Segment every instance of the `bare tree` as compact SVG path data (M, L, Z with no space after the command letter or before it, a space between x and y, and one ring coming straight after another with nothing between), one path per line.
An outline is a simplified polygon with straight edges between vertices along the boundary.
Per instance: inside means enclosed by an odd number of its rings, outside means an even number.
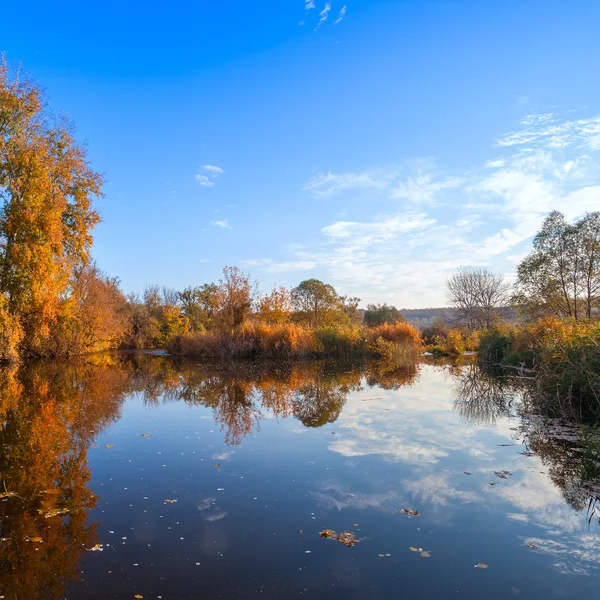
M457 319L463 324L473 329L486 328L493 324L501 315L508 305L510 296L510 285L504 282L503 276L492 273L488 269L480 267L461 267L447 281L447 288L448 300L457 312Z

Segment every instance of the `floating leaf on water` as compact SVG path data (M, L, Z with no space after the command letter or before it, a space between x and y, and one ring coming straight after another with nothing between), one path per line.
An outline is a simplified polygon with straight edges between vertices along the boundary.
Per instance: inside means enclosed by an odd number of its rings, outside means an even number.
M496 482L489 482L490 487L491 486L494 486L498 483Z
M214 468L219 468L221 466L220 463L216 463L214 466Z
M431 556L429 552L427 551L422 551L421 553L420 551L420 556L426 558L430 557Z
M403 514L408 516L413 517L419 516L419 511L408 508L405 508L395 511L400 514Z
M177 499L165 499L164 502L166 504L168 504L177 503Z
M356 545L360 540L357 540L354 533L350 532L336 533L335 531L327 529L320 532L320 537L333 539L349 547Z
M475 568L486 569L488 568L488 565L483 563L479 563L475 565L474 564Z
M38 509L38 514L43 514L45 518L49 518L69 513L69 509L65 508L61 509L55 508L57 509L52 509L47 511L41 510L43 509Z
M140 434L140 437L150 437L153 435L150 433L144 433Z
M422 552L422 550L421 548L409 547L410 551L413 552Z
M34 542L35 543L39 543L43 542L43 539L40 537L33 537L31 538L26 538L26 541Z
M511 477L512 473L508 471L504 470L505 471L494 471L495 476L501 479L507 479L510 475Z
M142 595L138 594L137 594L133 597L137 599L142 599L143 597Z
M534 549L538 549L538 546L532 543L529 543L527 544L529 548Z
M114 447L114 444L108 444L104 446L106 447L104 448L109 449Z
M92 552L103 551L102 545L100 544L95 544L93 547L85 549L88 551Z
M468 475L472 475L472 473L470 472L465 471L464 474Z

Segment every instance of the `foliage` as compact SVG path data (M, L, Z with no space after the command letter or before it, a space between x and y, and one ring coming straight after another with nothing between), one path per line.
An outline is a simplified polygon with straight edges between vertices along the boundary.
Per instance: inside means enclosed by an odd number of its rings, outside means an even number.
M26 353L40 354L55 322L59 318L64 307L62 299L68 296L75 272L88 264L92 242L91 231L100 220L92 205L92 198L101 194L102 178L88 166L85 148L75 142L73 125L48 113L40 87L18 74L12 78L7 63L3 58L0 65L0 237L3 241L0 250L0 291L6 297L9 314L17 318L24 332L23 347Z
M513 300L530 319L549 317L581 319L588 319L597 314L600 309L600 212L588 213L571 225L563 214L554 210L546 219L533 241L533 250L518 266L517 281Z
M258 311L258 316L261 321L270 324L279 324L288 323L291 319L293 304L292 292L288 289L284 287L280 287L272 289L271 293L261 298L259 302Z
M385 303L383 304L369 304L364 314L364 325L371 327L375 327L387 323L405 322L405 318L395 306L389 306Z
M256 284L251 282L248 275L236 267L225 267L223 270L223 277L219 282L216 293L218 305L218 311L216 315L219 327L224 331L230 331L239 326L250 316L255 298L257 293Z
M9 303L7 298L4 294L0 294L0 361L10 361L15 362L19 360L19 347L24 336L24 332L18 318L9 312Z
M339 297L334 288L330 285L316 279L302 281L292 292L293 307L296 312L296 317L298 321L309 324L313 327L317 327L339 321L341 315L347 319L345 313L339 311L340 303Z
M531 324L499 327L482 334L481 343L481 358L485 361L529 367L535 372L535 394L532 400L543 411L554 416L567 416L581 420L600 419L600 322L548 319Z

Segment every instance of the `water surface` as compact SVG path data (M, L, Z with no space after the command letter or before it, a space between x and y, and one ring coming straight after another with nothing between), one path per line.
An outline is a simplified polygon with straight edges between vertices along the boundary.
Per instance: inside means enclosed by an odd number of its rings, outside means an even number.
M538 419L523 414L516 390L479 375L474 365L419 365L400 367L327 363L202 365L159 356L97 357L84 364L38 365L2 373L0 465L4 497L0 503L0 595L8 599L67 599L328 598L570 598L597 593L600 585L598 524L588 520L587 497L580 489L581 473L574 444L553 439ZM319 536L324 529L353 532L359 543L352 547ZM414 518L398 512L405 508L418 511Z

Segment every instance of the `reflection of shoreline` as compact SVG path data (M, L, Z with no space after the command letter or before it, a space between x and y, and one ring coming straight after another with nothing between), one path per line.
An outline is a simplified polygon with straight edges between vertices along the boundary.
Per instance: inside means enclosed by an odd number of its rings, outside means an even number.
M590 518L600 519L598 484L600 480L600 445L595 431L589 443L584 439L585 430L577 423L568 422L563 419L544 417L532 414L532 407L529 401L532 381L526 378L508 376L487 371L474 364L454 370L454 408L464 421L479 424L493 424L498 417L513 415L520 417L520 431L525 443L523 454L539 456L544 466L548 468L548 476L561 493L565 501L577 512L587 510Z

